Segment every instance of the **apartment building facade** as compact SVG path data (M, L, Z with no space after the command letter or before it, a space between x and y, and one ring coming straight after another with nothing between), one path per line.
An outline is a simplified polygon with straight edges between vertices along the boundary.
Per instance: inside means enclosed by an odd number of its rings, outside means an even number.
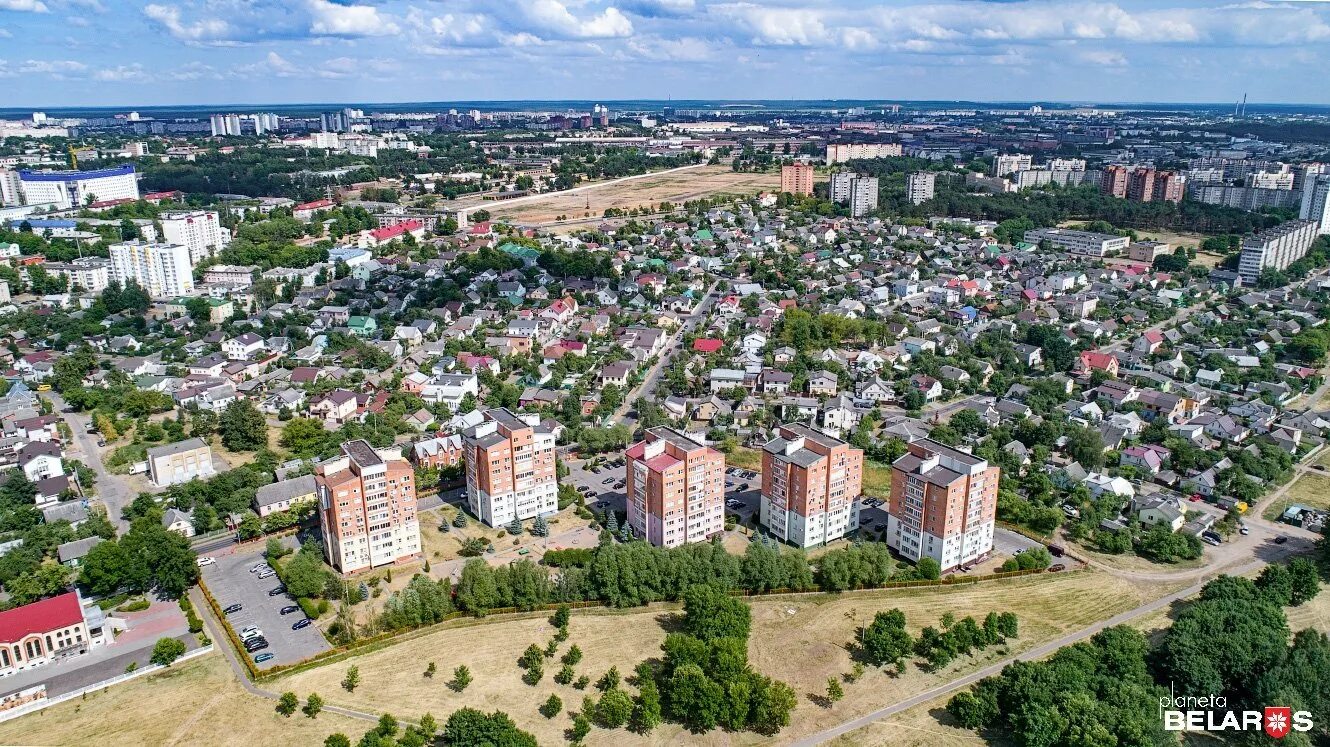
M197 264L208 258L213 256L229 243L230 235L229 230L221 226L217 211L175 211L162 213L159 218L165 243L186 246L191 262Z
M781 192L808 196L813 194L813 186L814 170L811 164L804 163L784 164L781 169Z
M724 530L724 457L719 451L705 446L669 427L656 427L646 431L645 438L625 450L628 523L635 534L660 547L676 547L686 543L702 541Z
M1260 232L1243 240L1238 270L1244 284L1255 285L1264 270L1282 270L1307 254L1319 234L1319 224L1313 220L1291 220Z
M925 556L936 560L944 573L986 557L992 550L1000 469L983 459L928 439L908 443L906 454L893 462L886 542L902 556L916 562Z
M907 175L906 188L907 196L911 204L917 205L932 199L935 193L935 186L936 174L932 172L918 172Z
M488 526L504 526L515 519L524 520L556 512L559 506L554 434L542 424L538 415L518 415L503 407L484 411L485 421L463 431L463 457L466 467L466 492L470 510Z
M778 538L800 547L807 547L835 540L857 529L862 482L863 452L847 443L801 424L778 425L774 438L763 446L761 492L759 518L762 525Z
M153 298L166 298L190 294L194 291L193 269L188 248L183 245L132 241L112 245L109 249L112 277L123 286L130 281L135 282Z
M1027 230L1022 238L1028 243L1037 244L1046 240L1052 245L1069 253L1094 257L1103 257L1111 253L1120 253L1126 250L1130 244L1130 237L1068 229L1049 228Z
M348 574L414 559L420 555L421 547L413 467L396 451L377 451L365 439L343 443L341 456L318 465L315 470L315 485L322 536L328 563L341 573Z

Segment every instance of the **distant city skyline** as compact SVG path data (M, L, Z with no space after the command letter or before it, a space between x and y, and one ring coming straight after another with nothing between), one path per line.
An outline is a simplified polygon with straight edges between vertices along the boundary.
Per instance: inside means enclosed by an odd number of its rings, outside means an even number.
M113 0L0 0L0 79L7 105L41 107L267 104L357 101L692 99L828 98L909 100L1165 102L1225 102L1248 94L1253 102L1330 104L1330 89L1320 77L1330 60L1330 0L1170 0L1166 2L1029 0L865 1L781 0L778 4L722 0L564 0L456 1L196 0L166 3Z

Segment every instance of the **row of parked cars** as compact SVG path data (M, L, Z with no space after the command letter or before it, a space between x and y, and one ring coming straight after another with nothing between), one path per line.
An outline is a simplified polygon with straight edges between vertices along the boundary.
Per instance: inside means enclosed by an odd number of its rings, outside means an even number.
M270 645L262 630L256 625L250 625L242 628L236 633L248 653L253 654L255 663L263 663L275 659L275 653L263 651ZM268 563L264 562L249 568L250 573L255 574L256 580L263 581L275 576L276 572ZM313 620L303 615L292 624L292 630L300 630L312 624ZM243 604L237 603L223 608L223 614L229 617L244 610ZM283 616L302 612L298 605L291 604L282 607L278 613ZM287 592L284 585L280 584L267 592L269 597L283 596Z

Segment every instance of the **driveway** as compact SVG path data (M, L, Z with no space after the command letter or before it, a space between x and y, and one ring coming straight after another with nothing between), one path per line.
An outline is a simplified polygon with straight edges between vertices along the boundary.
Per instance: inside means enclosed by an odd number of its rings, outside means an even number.
M112 474L104 466L97 443L99 435L86 432L91 417L81 413L65 412L67 405L57 392L52 391L42 394L52 402L55 411L68 425L72 433L72 452L96 474L97 483L93 491L106 507L109 519L117 529L117 533L122 535L128 531L129 523L122 518L123 509L131 503L137 494L124 476Z
M236 632L250 625L258 626L270 644L268 648L254 654L238 653L252 656L262 652L275 654L273 659L260 665L260 669L300 661L330 649L330 645L316 625L312 624L301 630L292 630L292 624L305 617L301 611L280 615L281 608L296 605L295 600L285 593L270 597L268 592L281 584L276 576L262 580L248 570L263 560L264 543L258 542L243 548L213 555L217 562L202 569L203 578L212 594L222 609L237 603L244 607L241 611L228 615L224 621ZM296 541L294 537L286 537L285 543L294 549Z

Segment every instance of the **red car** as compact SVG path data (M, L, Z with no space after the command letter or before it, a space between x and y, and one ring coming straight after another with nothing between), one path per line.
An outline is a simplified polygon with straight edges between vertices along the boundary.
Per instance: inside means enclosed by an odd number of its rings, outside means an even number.
M1201 494L1197 493L1190 496L1189 500L1193 502L1200 502L1204 500L1204 498Z

